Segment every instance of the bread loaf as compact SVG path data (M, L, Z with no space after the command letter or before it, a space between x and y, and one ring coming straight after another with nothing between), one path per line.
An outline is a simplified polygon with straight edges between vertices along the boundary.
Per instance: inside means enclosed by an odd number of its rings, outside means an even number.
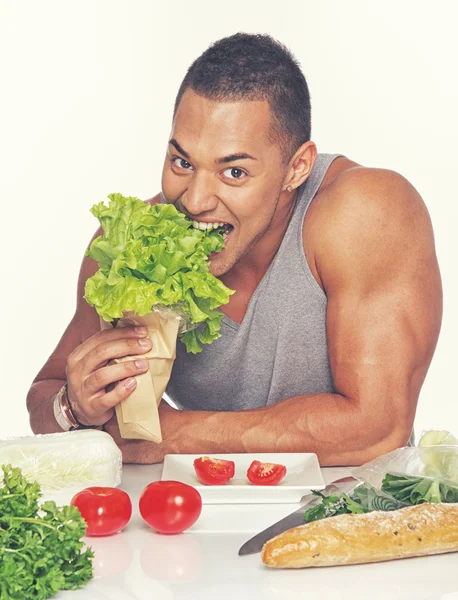
M262 562L271 567L296 568L366 563L458 551L458 503L440 504L427 503L388 512L378 511L362 514L344 514L309 523L289 530L273 538L264 545L262 552Z

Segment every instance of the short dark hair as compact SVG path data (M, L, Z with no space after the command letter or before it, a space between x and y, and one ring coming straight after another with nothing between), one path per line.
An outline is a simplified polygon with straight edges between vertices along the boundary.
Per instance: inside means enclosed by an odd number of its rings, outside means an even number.
M209 99L218 101L267 100L273 115L273 137L280 145L287 161L301 145L311 138L311 109L310 96L306 80L298 62L285 46L268 35L238 33L214 43L199 57L192 63L182 82L177 95L174 108L174 116L184 93L188 88Z

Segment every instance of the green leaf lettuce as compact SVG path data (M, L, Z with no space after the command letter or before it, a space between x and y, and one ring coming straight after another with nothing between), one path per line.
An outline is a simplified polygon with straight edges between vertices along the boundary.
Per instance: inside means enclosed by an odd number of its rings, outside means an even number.
M91 212L98 218L104 234L93 241L86 255L98 262L99 270L86 282L85 299L106 322L121 318L124 312L133 311L140 316L148 314L154 306L166 306L176 310L182 314L188 323L198 326L178 334L188 352L197 353L202 350L201 344L208 344L218 338L222 313L216 309L227 302L233 292L209 272L208 256L213 252L220 252L224 247L224 240L220 229L206 230L193 229L191 221L170 204L157 204L153 206L134 197L125 197L120 194L110 194L108 206L102 202L92 207Z

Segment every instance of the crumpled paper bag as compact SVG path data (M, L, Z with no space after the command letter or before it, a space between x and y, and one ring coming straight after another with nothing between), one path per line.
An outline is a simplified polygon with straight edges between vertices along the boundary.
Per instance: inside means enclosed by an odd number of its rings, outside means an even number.
M126 357L114 360L115 363L130 361L137 358L148 359L149 363L149 369L146 373L135 376L137 386L130 396L115 407L121 437L127 439L142 439L160 443L162 438L158 408L169 380L176 355L176 346L180 317L171 313L162 313L158 310L141 317L128 313L116 323L115 327L138 326L145 326L148 331L148 336L152 343L152 349L146 354ZM112 323L105 322L101 318L101 329L107 329L113 327Z

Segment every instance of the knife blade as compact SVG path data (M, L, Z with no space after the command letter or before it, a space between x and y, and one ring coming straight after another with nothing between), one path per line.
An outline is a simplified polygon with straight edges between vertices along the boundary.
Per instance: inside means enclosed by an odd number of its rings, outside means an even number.
M241 546L238 552L240 556L256 553L261 551L264 544L269 540L279 534L291 528L304 525L304 513L310 508L321 502L322 498L311 493L308 497L308 500L293 512L262 531L251 538ZM334 481L327 485L321 492L323 494L327 496L333 493L348 493L357 486L358 482L354 477L348 476Z

